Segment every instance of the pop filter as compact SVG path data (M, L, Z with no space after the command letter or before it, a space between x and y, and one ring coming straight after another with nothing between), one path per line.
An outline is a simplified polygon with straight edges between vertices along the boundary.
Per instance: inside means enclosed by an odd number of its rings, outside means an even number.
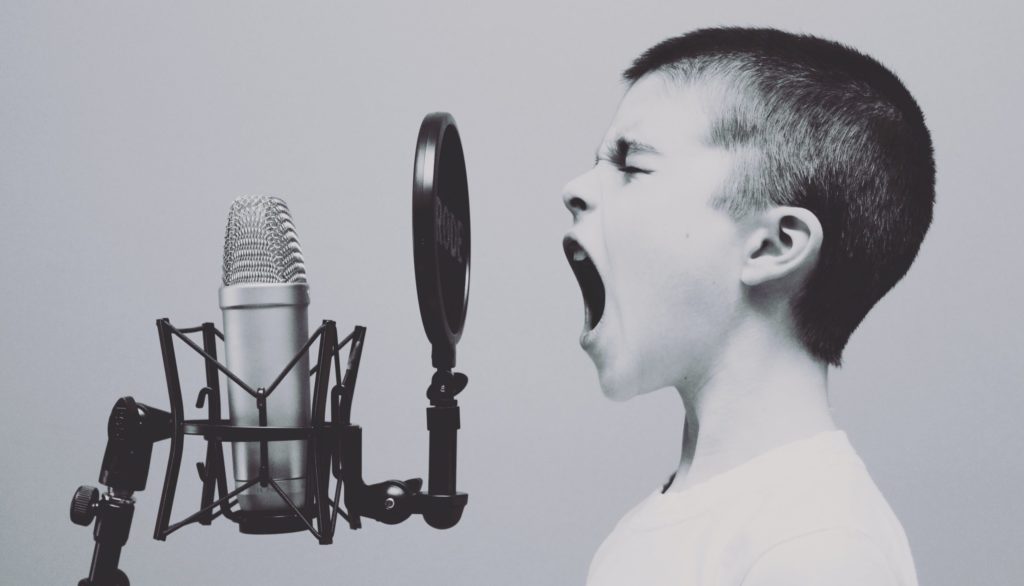
M452 369L455 364L455 349L463 329L468 300L470 268L470 227L469 202L464 153L459 134L453 117L449 113L435 112L424 117L418 136L415 158L412 203L415 276L421 317L425 332L432 346L432 364L437 369Z

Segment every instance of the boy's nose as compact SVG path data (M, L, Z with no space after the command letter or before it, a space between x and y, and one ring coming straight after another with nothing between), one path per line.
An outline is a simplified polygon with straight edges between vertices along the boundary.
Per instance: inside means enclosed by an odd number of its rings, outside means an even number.
M594 188L588 172L581 175L569 182L563 189L563 203L576 220L582 214L588 211L593 211L596 201L593 196Z

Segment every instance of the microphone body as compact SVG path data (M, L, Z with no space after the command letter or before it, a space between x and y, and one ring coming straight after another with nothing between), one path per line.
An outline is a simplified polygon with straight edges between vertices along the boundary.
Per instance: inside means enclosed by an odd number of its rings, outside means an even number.
M282 371L307 342L309 293L304 262L289 210L284 201L276 197L253 196L236 199L232 204L228 219L224 245L223 284L218 293L223 316L227 367L254 390L268 390ZM274 427L308 426L310 418L309 360L305 353L266 398L266 425ZM298 509L306 507L307 440L267 441L267 461L269 475ZM291 508L272 486L256 484L239 494L238 501L243 511L274 513L290 512ZM229 423L238 426L259 426L260 422L257 398L228 379ZM236 487L259 478L261 442L246 441L232 443Z
M253 283L227 286L220 288L219 296L223 317L227 367L253 388L268 387L284 367L308 340L308 286L304 283ZM309 424L309 354L303 356L267 399L267 425L272 426L305 426ZM270 475L298 508L304 507L306 498L305 474L307 458L306 440L268 442L268 465ZM233 426L259 426L259 416L256 398L228 379L229 420ZM260 442L234 442L232 447L236 485L258 478L260 463ZM242 510L283 512L291 510L273 488L256 485L238 495Z

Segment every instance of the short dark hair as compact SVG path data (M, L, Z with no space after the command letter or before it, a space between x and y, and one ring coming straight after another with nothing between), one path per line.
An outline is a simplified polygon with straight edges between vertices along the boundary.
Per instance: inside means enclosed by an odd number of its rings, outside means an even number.
M896 75L872 58L833 41L771 29L717 28L699 30L661 42L643 53L623 74L630 84L653 72L666 74L687 85L698 83L709 91L718 90L709 143L737 152L739 166L714 204L736 216L778 205L803 207L815 214L823 226L824 242L816 265L791 305L800 340L814 356L838 366L849 337L875 303L899 281L912 264L933 216L935 170L931 140L920 108Z

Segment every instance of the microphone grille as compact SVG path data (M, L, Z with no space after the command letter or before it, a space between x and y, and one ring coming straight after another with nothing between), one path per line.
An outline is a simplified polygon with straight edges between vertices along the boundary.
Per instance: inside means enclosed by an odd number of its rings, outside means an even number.
M279 198L270 196L244 196L232 201L226 228L223 261L223 282L225 286L246 283L306 283L306 278L304 262L294 225L287 204Z

